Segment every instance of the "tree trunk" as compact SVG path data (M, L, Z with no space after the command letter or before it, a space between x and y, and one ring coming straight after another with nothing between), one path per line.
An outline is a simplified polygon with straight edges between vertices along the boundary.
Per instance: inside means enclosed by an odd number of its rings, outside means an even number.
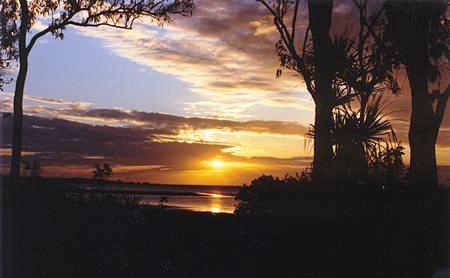
M13 140L10 175L9 183L3 187L3 201L3 241L5 244L2 251L3 265L3 277L9 278L12 277L23 277L23 270L25 269L21 262L22 258L24 254L21 254L21 236L23 233L22 227L25 220L21 214L23 207L21 199L22 186L20 182L21 153L22 147L23 110L22 106L25 80L26 78L28 63L27 56L21 56L19 73L17 79L14 100L13 129Z
M412 111L410 117L409 142L411 154L410 161L411 180L413 184L432 189L438 185L435 146L448 95L446 90L444 99L439 98L435 109L429 88L429 80L432 67L430 63L431 56L430 47L438 34L433 32L440 32L444 30L434 30L430 28L437 28L435 20L440 18L436 11L444 7L442 1L420 1L416 0L399 4L391 0L386 7L386 13L388 20L388 36L394 42L393 46L398 49L401 61L405 65L411 90Z
M432 188L437 187L438 183L435 145L439 128L428 91L427 75L424 71L425 67L418 64L407 65L408 77L411 89L412 109L410 120L409 139L410 150L411 154L410 159L410 167L412 182L417 185ZM414 60L417 62L417 58Z
M319 181L326 181L332 178L333 168L333 157L331 135L330 131L330 127L332 124L332 107L328 105L321 103L317 103L315 109L314 139L314 149L313 172L313 176L314 180Z
M3 218L2 229L2 240L4 244L2 247L2 277L8 278L19 277L25 277L25 270L27 269L22 260L25 254L23 252L25 249L22 245L21 239L24 234L23 228L24 218L22 212L23 205L21 201L22 186L20 182L20 172L22 144L23 114L23 99L25 84L28 68L28 62L27 37L29 17L27 0L20 0L21 12L21 24L19 30L19 72L17 77L14 98L12 152L9 182L3 187L3 195L2 214Z
M315 1L317 0L308 0L309 20L313 45L315 69L314 74L316 99L315 118L313 176L314 179L319 181L328 180L333 178L333 157L331 136L332 114L332 101L334 97L332 89L332 81L334 77L329 65L330 59L331 38L329 33L331 25L331 20L333 4L333 0Z
M21 154L22 148L23 118L23 99L25 83L28 69L28 54L26 53L26 49L22 49L20 46L20 61L19 59L20 66L19 73L17 77L14 98L13 123L12 153L11 162L10 174L11 178L11 184L15 184L18 183L20 176Z

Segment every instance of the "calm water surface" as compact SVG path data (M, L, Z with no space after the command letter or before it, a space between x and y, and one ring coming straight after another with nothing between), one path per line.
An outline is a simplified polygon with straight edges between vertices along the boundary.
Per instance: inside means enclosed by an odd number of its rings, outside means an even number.
M109 191L113 191L119 193L122 191L131 192L137 192L142 204L157 205L161 205L161 198L165 197L167 201L164 205L174 208L202 212L225 213L233 213L237 203L235 197L240 187L232 186L210 186L164 185L138 185L116 184L103 184L100 186L96 186L76 185L89 189L93 189Z
M235 197L239 189L235 187L222 187L192 186L162 186L153 190L155 191L162 191L178 193L194 193L199 195L197 196L169 195L165 194L149 195L142 195L142 202L146 204L156 205L160 204L161 197L166 197L168 201L166 205L173 207L195 211L219 213L233 213L237 202L236 202Z

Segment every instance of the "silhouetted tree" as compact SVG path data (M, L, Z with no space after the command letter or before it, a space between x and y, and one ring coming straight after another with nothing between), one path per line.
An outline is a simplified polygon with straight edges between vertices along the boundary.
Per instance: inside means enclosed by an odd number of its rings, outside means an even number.
M30 162L31 161L27 161L23 160L22 163L22 169L31 177L39 177L41 174L43 170L43 168L42 164L38 161L34 160Z
M449 21L445 18L448 4L446 0L431 0L427 1L413 0L403 1L387 0L385 6L387 22L384 35L385 55L390 55L395 66L404 65L408 78L412 96L409 136L409 143L411 152L410 161L410 170L413 181L426 186L436 187L438 183L435 146L450 92L450 85L444 91L441 87L441 76L443 72L448 72L449 47L450 35Z
M297 175L294 176L286 175L282 178L274 177L271 175L263 175L251 181L250 185L244 184L237 194L235 198L238 202L234 213L243 215L247 214L262 215L275 215L290 214L288 213L297 214L298 212L299 198L302 194L304 189L308 188L310 181L307 175Z
M5 77L7 71L9 66L9 62L6 61L2 59L1 55L0 58L0 91L4 90L3 89L3 85L6 83L10 82L10 80Z
M405 166L403 162L404 148L398 143L386 141L384 148L380 148L375 151L372 156L369 166L369 174L375 181L377 185L382 187L382 189L390 189L399 188L402 184L403 179L405 174Z
M23 123L23 100L25 84L28 71L28 60L30 53L38 39L48 34L52 35L56 38L63 39L65 29L69 26L92 27L104 26L121 29L131 29L137 18L146 17L160 24L171 21L171 14L188 15L192 13L193 5L193 0L1 0L0 18L1 50L16 52L19 67L14 94L12 153L11 159L10 182L3 195L4 203L8 208L5 219L10 222L2 227L8 226L8 232L4 235L3 242L8 242L9 245L1 249L10 251L2 257L9 261L2 264L6 272L1 274L6 277L25 277L19 273L27 267L21 266L19 259L20 245L20 215L12 215L21 211L20 195L21 187L19 183L21 159ZM49 22L47 27L28 38L29 33L36 24L39 18L46 18ZM3 206L2 211L6 211Z
M11 65L11 61L17 57L17 51L14 47L10 47L11 43L14 41L15 37L13 30L9 27L5 21L4 13L6 13L4 4L0 3L0 19L0 30L5 30L5 34L1 34L0 45L0 90L3 90L3 85L12 81L11 79L6 77L7 73L10 69Z
M313 75L317 100L316 104L314 128L316 133L314 150L315 156L318 150L317 157L314 162L314 167L318 166L318 171L316 171L316 176L329 175L332 164L331 135L329 131L332 124L332 110L335 104L335 96L332 89L332 82L335 72L329 65L333 58L332 54L330 32L333 5L333 0L320 1L308 0L309 21L313 43L314 59L314 63L315 69Z
M353 0L359 12L359 22L358 31L354 36L352 30L342 32L335 41L343 41L339 44L344 46L344 69L339 77L345 85L350 87L355 97L349 101L335 108L332 132L334 151L338 173L360 178L367 177L370 163L374 158L374 153L383 146L385 142L392 141L396 142L396 137L391 124L386 116L384 103L380 94L388 90L396 94L401 90L393 74L391 64L382 54L383 46L378 43L382 26L382 20L383 8L369 14L367 8L368 0Z
M373 99L369 99L362 112L362 107L357 110L352 109L348 106L344 106L335 112L334 120L334 124L332 128L332 136L337 168L339 175L349 177L361 179L367 178L369 171L369 165L377 158L376 154L380 152L386 142L396 142L396 137L391 124L384 113L384 109L381 96L374 96Z
M387 88L397 92L399 87L392 75L390 64L386 62L380 52L380 48L374 37L374 30L379 27L379 22L382 10L368 16L367 9L367 0L358 0L354 1L360 12L360 24L359 31L355 37L351 32L343 31L338 35L331 37L330 32L333 1L308 1L309 23L302 42L295 37L300 1L260 1L273 15L274 21L281 38L276 45L277 51L280 58L280 68L277 72L277 76L281 75L282 67L297 71L302 78L315 103L315 122L312 129L308 134L314 138L314 148L313 179L319 179L330 178L336 169L334 160L336 153L333 153L333 145L336 149L335 135L331 134L337 130L334 120L346 120L345 128L356 119L360 122L354 125L353 129L360 128L352 138L366 131L361 129L368 128L370 120L380 120L372 113L370 118L363 114L369 111L374 113L375 104L367 109L370 97L374 94L382 91ZM360 107L355 114L349 106L335 112L332 111L340 106L349 104L356 96ZM359 157L367 161L364 150ZM361 151L366 149L363 145L359 145ZM311 32L311 41L307 36ZM296 47L300 42L302 47ZM361 137L357 142L363 142ZM286 22L290 22L290 28ZM369 134L366 139L371 138ZM287 12L291 10L292 14Z
M305 32L305 36L301 47L297 46L298 41L296 37L300 0L292 1L283 0L271 1L259 0L269 11L273 17L274 23L280 35L280 39L276 45L277 52L280 58L280 68L277 72L277 76L281 76L282 68L294 70L299 73L305 82L305 84L315 103L314 142L313 177L317 179L330 178L333 162L333 156L330 129L332 125L332 110L336 103L336 95L331 85L337 70L333 66L333 60L332 41L329 32L331 23L333 0L316 1L308 0L309 24ZM306 49L311 46L308 42L308 33L312 35L312 52ZM289 16L292 17L290 27L287 22ZM288 14L291 9L292 15Z
M171 14L178 14L187 15L192 13L193 5L193 0L71 0L34 0L30 1L24 0L2 0L0 33L2 34L1 49L17 49L18 55L19 72L17 76L14 98L13 133L13 142L10 177L13 183L17 181L20 174L20 167L22 143L22 132L23 110L22 105L26 78L28 70L28 58L33 47L38 39L48 34L60 39L64 38L64 30L69 26L93 27L106 26L121 29L131 29L136 19L146 16L160 24L171 21ZM28 38L28 34L40 17L47 17L51 21L45 29Z
M393 74L391 61L382 54L386 49L377 42L382 38L381 34L383 26L383 19L382 17L384 9L382 8L369 15L367 5L369 0L352 0L359 13L359 20L358 33L356 38L350 38L353 53L347 56L355 58L350 61L352 65L347 66L348 69L343 77L348 85L354 90L361 108L359 113L364 113L369 100L373 95L389 90L396 94L400 93L400 88L396 79ZM361 121L363 117L361 114Z
M6 78L7 73L11 65L11 61L15 59L18 53L16 48L13 46L13 42L16 40L17 36L16 28L14 23L7 19L11 17L13 12L7 4L2 1L0 4L0 42L0 90L2 90L5 83L9 83L11 80L10 78Z
M104 175L107 179L108 178L112 175L113 175L112 167L111 167L109 163L104 163L103 165Z
M94 170L92 171L93 177L94 179L98 179L101 180L106 179L113 175L113 171L112 168L109 163L103 163L103 165L97 164L94 166Z

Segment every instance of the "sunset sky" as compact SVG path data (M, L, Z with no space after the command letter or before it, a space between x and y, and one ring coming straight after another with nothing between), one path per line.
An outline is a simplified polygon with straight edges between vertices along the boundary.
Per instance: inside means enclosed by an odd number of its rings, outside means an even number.
M90 176L91 167L97 162L111 162L115 173L113 179L144 181L162 183L241 185L264 173L278 175L298 172L311 164L312 143L304 138L314 115L314 106L300 79L287 70L280 79L275 79L275 72L278 64L274 46L278 36L265 9L253 0L232 0L224 1L196 0L196 10L190 18L177 17L174 22L161 28L148 22L138 22L132 31L102 28L90 29L68 28L63 42L48 36L41 39L31 53L25 104L25 160L40 160L48 176ZM389 96L391 115L399 139L407 146L409 92L407 79L400 77L403 93L400 97ZM450 109L448 106L437 146L439 165L450 165ZM10 150L10 117L2 120L1 166L3 173L7 172ZM351 5L343 1L336 1L333 18L336 28L349 24L348 18L355 18ZM12 110L11 98L15 85L9 84L1 94L1 110L8 113ZM300 34L305 29L299 26Z

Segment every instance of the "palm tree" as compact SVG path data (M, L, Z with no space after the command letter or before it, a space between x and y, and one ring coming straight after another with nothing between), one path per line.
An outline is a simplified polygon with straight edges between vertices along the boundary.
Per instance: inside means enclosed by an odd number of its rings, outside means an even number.
M396 143L397 139L390 122L387 118L388 114L384 113L385 106L381 96L372 96L364 108L360 108L356 110L352 109L350 105L347 105L335 110L334 119L334 124L331 131L333 142L333 146L336 165L339 167L339 173L356 177L362 177L367 176L369 165L375 158L376 154L383 144L392 141Z
M270 12L281 38L276 45L276 50L280 60L280 68L276 71L279 77L283 69L295 70L303 80L315 104L315 118L313 129L309 134L314 140L313 179L323 181L324 179L333 180L334 167L333 158L333 140L331 131L335 125L334 120L339 120L334 113L334 109L357 98L362 108L358 113L365 113L368 100L373 93L378 92L387 85L394 90L398 89L396 82L381 56L374 39L374 29L378 28L382 11L378 11L370 17L367 12L367 0L353 0L360 12L360 30L356 39L351 36L351 32L343 32L333 38L330 34L333 0L320 1L312 0L307 1L309 16L308 26L304 32L303 42L299 46L296 37L296 28L299 5L299 0L293 1L284 0L276 1L269 1L259 0ZM365 115L358 115L361 121L365 119Z

